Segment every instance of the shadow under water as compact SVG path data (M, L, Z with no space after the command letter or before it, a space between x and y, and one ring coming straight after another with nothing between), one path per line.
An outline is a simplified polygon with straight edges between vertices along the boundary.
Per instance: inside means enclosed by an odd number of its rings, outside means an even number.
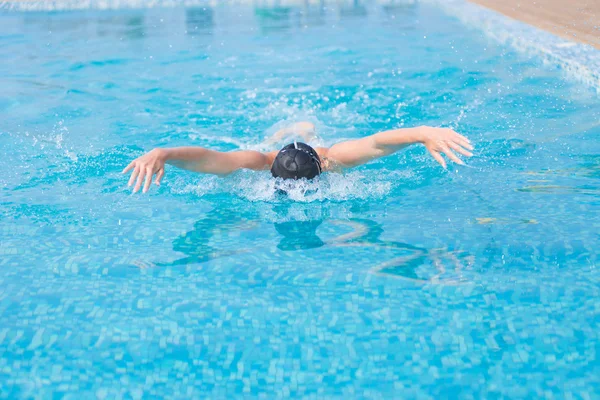
M380 239L384 231L382 225L372 220L352 218L344 220L319 217L306 220L296 219L273 223L274 230L281 236L276 248L284 252L322 249L339 250L341 255L353 250L368 251L373 255L373 265L363 265L372 273L382 276L400 278L414 283L454 285L464 283L460 272L473 266L473 258L462 251L450 251L443 249L432 250L402 242ZM241 232L253 230L261 225L261 218L256 214L241 213L233 208L215 207L194 224L194 228L173 240L172 245L174 251L185 255L175 261L154 263L153 266L168 267L205 263L220 258L256 252L261 248L260 242L254 242L252 247L236 246L229 246ZM317 231L322 225L326 225L339 232L332 238L323 239ZM379 257L383 252L389 261L377 262L385 257ZM281 215L281 206L277 206L274 211ZM349 228L350 232L339 234L340 228L343 232ZM270 248L265 254L273 252ZM389 254L395 255L389 260Z
M290 221L279 223L273 223L276 230L282 237L277 247L279 249L283 251L308 250L322 247L326 244L316 233L317 228L322 224L323 220L302 221Z

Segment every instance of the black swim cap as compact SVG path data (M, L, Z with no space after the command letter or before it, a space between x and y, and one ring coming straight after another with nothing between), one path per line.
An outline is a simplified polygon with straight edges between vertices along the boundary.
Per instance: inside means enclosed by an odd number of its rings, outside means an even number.
M302 179L300 178L312 179L321 173L321 162L317 153L312 147L304 143L299 142L287 145L278 153L271 168L271 172L274 177L279 177L285 179Z

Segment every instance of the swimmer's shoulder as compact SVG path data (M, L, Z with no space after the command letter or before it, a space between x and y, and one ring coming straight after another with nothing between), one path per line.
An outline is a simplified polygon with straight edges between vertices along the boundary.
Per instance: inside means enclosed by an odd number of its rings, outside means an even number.
M341 172L343 166L337 162L329 157L329 148L323 147L316 147L315 149L321 161L323 171L334 172Z
M276 150L274 151L270 151L261 153L265 156L266 160L266 163L270 165L273 163L276 157L279 152L280 151Z

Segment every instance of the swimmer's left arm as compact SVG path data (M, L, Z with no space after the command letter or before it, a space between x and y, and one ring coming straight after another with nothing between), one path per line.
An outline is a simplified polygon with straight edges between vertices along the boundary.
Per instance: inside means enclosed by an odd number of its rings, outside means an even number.
M458 164L464 165L464 163L453 151L468 157L473 156L469 150L474 150L469 140L465 137L448 128L436 128L423 126L419 127L391 130L377 133L367 137L335 144L328 150L326 155L329 160L344 167L351 167L363 164L375 159L392 154L412 144L420 143L424 145L436 161L446 169L446 162L441 154L445 154L449 159Z

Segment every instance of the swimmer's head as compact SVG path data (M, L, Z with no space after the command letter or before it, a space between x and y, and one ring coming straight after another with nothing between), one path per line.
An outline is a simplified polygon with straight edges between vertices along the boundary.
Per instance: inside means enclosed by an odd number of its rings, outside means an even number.
M322 172L321 163L320 159L316 151L310 146L304 143L299 142L295 142L284 147L277 155L271 168L271 172L273 176L285 179L312 179L317 176Z

